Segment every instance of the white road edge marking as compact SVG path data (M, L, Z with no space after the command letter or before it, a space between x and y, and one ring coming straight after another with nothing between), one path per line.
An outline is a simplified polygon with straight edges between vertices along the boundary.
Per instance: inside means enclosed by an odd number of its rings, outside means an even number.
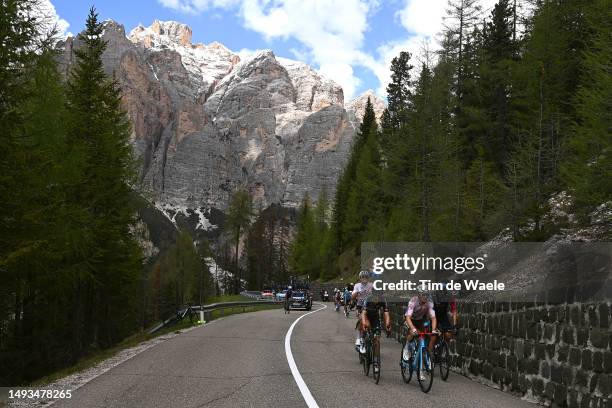
M319 407L302 377L298 369L293 356L290 343L292 332L297 323L303 318L326 308L328 307L323 303L323 307L313 311L304 314L294 321L287 332L284 343L286 356L291 372L298 387L308 407L309 408L319 408Z

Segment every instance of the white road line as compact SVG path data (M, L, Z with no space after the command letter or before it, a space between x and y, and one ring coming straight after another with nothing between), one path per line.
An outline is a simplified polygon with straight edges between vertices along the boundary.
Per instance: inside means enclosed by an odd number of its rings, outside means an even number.
M293 356L290 343L292 333L294 328L299 321L310 314L315 313L326 308L328 306L323 303L323 307L313 311L304 314L294 321L287 332L284 345L287 359L291 372L298 387L306 403L309 408L320 408L311 393L304 381L298 369Z

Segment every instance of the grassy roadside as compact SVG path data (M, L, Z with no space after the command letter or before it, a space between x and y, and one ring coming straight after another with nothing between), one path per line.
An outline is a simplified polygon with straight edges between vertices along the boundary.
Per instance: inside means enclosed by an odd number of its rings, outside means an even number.
M187 317L183 321L171 327L164 328L153 334L149 334L145 331L134 334L111 348L97 351L88 356L82 358L73 366L67 367L34 381L27 386L31 387L39 387L48 384L65 377L90 368L103 361L114 356L121 351L138 345L143 342L168 333L175 332L194 326L198 325L197 321L190 322ZM211 321L223 317L235 314L266 310L280 307L280 305L263 304L253 306L228 308L228 309L214 311L211 315ZM239 295L226 295L208 299L207 304L247 300L253 300Z

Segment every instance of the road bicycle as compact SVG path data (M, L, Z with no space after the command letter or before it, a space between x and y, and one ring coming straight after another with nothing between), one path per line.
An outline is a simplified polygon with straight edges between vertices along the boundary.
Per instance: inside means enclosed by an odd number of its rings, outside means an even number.
M370 369L372 367L372 375L376 384L378 384L380 379L381 364L380 351L380 342L381 328L377 327L373 329L370 328L365 330L363 339L366 351L363 356L360 355L364 370L364 374L368 377Z
M400 360L400 366L402 377L405 383L410 383L414 371L421 389L424 393L428 393L432 387L434 374L435 364L427 348L427 343L426 339L433 334L427 330L428 322L425 322L426 330L418 332L418 340L416 336L406 345L406 335L403 336ZM410 357L408 361L403 360L403 354L405 346L409 348L409 353ZM407 332L407 328L404 330Z
M457 330L455 329L448 330L443 330L439 338L434 347L434 361L439 367L439 369L442 380L447 381L449 374L450 370L449 353L449 349L448 344L445 338L445 333L450 333L456 336Z

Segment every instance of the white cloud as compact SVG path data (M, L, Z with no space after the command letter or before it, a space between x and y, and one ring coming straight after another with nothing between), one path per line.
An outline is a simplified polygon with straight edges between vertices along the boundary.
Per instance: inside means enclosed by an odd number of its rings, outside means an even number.
M240 3L240 0L158 0L160 4L166 7L186 13L194 14L213 8L227 8L235 6Z
M50 33L53 28L57 28L57 34L62 38L72 34L68 31L69 23L58 15L54 6L50 0L39 0L38 6L36 8L37 18L40 22L42 27L43 34Z
M402 25L409 33L424 37L429 37L432 39L442 30L444 19L448 5L447 0L406 0L403 8L396 13L396 16ZM480 0L479 2L483 18L489 16L491 10L498 0Z
M446 0L408 0L405 5L396 15L399 19L402 25L409 33L425 37L433 37L442 29L442 20L445 13L447 2Z

